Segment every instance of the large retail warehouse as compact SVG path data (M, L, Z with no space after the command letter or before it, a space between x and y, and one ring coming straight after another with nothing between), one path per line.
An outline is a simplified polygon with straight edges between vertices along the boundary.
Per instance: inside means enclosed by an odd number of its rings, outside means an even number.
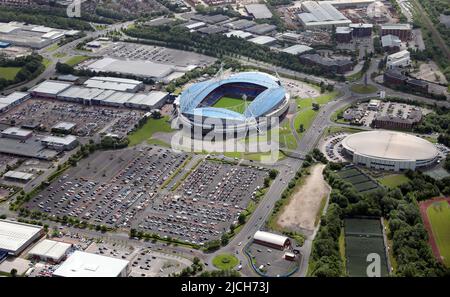
M396 171L409 169L414 170L432 165L438 160L438 151L433 144L421 138L405 133L381 130L383 131L371 131L352 134L346 137L342 142L343 147L346 154L353 159L353 163L355 164L377 169Z

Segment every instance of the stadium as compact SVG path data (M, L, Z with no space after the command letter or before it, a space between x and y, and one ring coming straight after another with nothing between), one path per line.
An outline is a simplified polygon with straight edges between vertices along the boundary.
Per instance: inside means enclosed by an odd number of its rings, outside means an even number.
M178 108L179 123L185 128L189 129L193 137L203 136L211 132L215 135L221 135L224 139L248 136L253 131L260 131L270 126L271 119L284 117L288 110L289 96L278 78L268 74L259 72L242 72L223 79L218 78L194 84L180 94L177 100Z
M373 131L361 132L349 135L343 139L342 143L344 154L353 159L354 164L360 165L376 169L396 171L409 169L414 170L431 166L437 161L439 155L438 151L434 145L426 140L409 134L398 132L381 130L379 131Z

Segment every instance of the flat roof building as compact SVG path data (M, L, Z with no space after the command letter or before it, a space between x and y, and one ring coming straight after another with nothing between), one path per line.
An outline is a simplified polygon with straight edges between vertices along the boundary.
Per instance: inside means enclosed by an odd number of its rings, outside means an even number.
M310 47L305 45L298 44L289 47L282 50L282 52L288 53L294 55L298 55L312 50L314 49Z
M386 64L386 68L389 69L397 68L401 68L410 66L411 62L410 53L408 50L404 50L387 56Z
M85 252L80 251L76 251L68 257L54 272L52 276L63 277L127 277L129 270L129 261Z
M234 36L235 37L246 39L253 37L253 35L251 33L242 31L243 30L236 30L223 34L226 35L228 37Z
M63 132L71 132L76 126L76 124L75 123L67 122L59 122L51 128L51 130Z
M387 35L389 34L397 36L403 41L407 41L411 39L412 27L410 24L406 23L404 24L385 24L381 25L381 36Z
M277 40L276 38L269 36L258 36L253 38L252 38L247 41L249 41L256 44L263 45L269 45L274 44Z
M13 170L6 172L3 176L3 178L13 180L13 181L26 182L30 181L33 177L33 174L31 174L26 172L14 171Z
M301 24L306 28L330 28L333 26L347 26L352 22L347 18L340 12L331 4L327 1L303 1L301 7L304 12L298 14L298 18Z
M43 235L43 227L14 221L0 219L0 251L4 251L11 255L17 256L19 254L34 241Z
M268 19L272 18L273 14L272 13L265 4L249 4L244 6L248 14L252 16L253 18L258 19Z
M35 245L27 254L32 258L37 258L37 259L53 263L59 263L64 259L71 248L72 244L51 240L45 239Z
M32 131L16 127L11 127L6 129L1 132L2 137L7 138L22 140L25 140L31 137L32 135Z
M105 77L97 76L89 79L84 82L84 86L91 88L96 88L112 90L118 91L129 92L136 92L144 87L143 82L138 80L121 78L111 77Z
M32 95L37 97L54 98L59 94L73 85L72 83L59 81L50 80L46 80L32 88L30 91Z
M42 139L41 138L41 143L46 147L57 151L70 150L76 147L78 143L78 141L76 137L72 135L67 135L63 137L51 136L47 136Z
M14 92L4 97L0 97L0 113L5 112L10 109L16 106L30 98L32 96L28 93L24 92Z
M244 31L249 32L256 35L260 35L269 34L275 32L277 27L274 25L263 23L264 24L260 24L244 29Z
M6 43L9 43L18 46L23 46L38 49L42 48L57 42L65 36L65 30L57 29L41 26L39 26L17 22L11 22L7 23L0 23L0 40Z
M171 65L165 64L156 63L151 61L137 60L120 60L112 58L106 57L99 60L93 62L85 66L88 69L99 72L112 72L119 73L132 74L141 77L149 78L160 81L165 77L169 75L173 72L175 67Z

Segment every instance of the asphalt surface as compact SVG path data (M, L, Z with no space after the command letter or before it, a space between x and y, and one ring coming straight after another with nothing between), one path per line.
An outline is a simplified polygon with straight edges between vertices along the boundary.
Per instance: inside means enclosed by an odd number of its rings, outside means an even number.
M257 206L254 212L239 233L230 240L229 244L215 252L210 254L180 246L168 246L163 243L152 243L128 239L128 234L121 232L104 234L90 230L84 230L68 227L64 229L89 237L102 237L106 240L127 243L132 245L148 247L183 256L189 258L196 256L200 258L203 262L208 263L206 269L212 269L212 260L215 255L223 253L231 253L238 257L243 267L241 274L245 276L256 276L255 272L251 269L242 249L250 242L254 233L264 228L265 223L269 217L276 202L289 182L303 163L302 159L287 158L272 166L278 169L279 174L266 194ZM306 154L315 147L325 129L331 125L335 125L330 119L333 113L337 110L348 105L374 96L376 94L360 95L352 93L349 84L333 82L336 90L340 91L340 96L322 107L311 126L298 141L298 146L296 151L300 154ZM57 53L74 53L74 47L83 40L105 34L107 31L119 29L132 23L128 22L111 26L103 31L87 32L87 36L64 45L51 52L39 51L43 56L53 63L37 78L27 83L8 90L4 93L10 93L24 87L31 87L43 79L47 79L54 75L56 62L62 60L53 56ZM329 83L333 83L326 79L312 76L252 60L244 60L245 64L256 66L262 69L266 69L272 72L276 71L281 75L286 75L301 78L308 78L318 82L323 81ZM449 107L449 101L437 101L388 89L372 80L370 83L375 85L381 90L386 91L386 96L394 96ZM301 249L302 255L302 261L300 269L294 276L305 276L306 274L313 240L317 230L307 238L304 245ZM367 73L368 78L372 72L377 70L378 60L374 58ZM50 227L61 225L50 222ZM7 212L8 215L16 216L18 214ZM362 83L362 79L353 83Z

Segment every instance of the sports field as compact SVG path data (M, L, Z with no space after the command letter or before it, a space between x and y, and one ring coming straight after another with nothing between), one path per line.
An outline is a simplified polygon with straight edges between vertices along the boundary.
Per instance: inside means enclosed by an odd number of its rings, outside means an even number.
M379 255L380 259L380 268L381 276L388 276L388 271L387 262L381 224L379 219L345 219L344 222L346 267L349 276L363 277L367 275L367 267L371 262L366 259L368 259L368 255L374 253Z
M224 96L225 97L220 98L212 107L229 109L230 110L240 113L244 113L244 112L246 108L250 103L249 101L245 101L242 99L233 98Z
M7 80L13 80L18 72L19 72L21 68L19 67L0 67L0 78L3 78Z
M450 205L448 200L442 200L433 202L429 205L426 211L428 218L430 222L433 236L438 248L440 256L442 260L447 267L450 267Z
M337 174L343 179L348 182L352 184L358 192L362 192L371 191L379 188L378 184L371 179L365 174L356 168L348 167L350 168L345 168L338 172Z
M384 186L390 188L395 188L399 186L408 182L409 180L410 179L403 174L392 174L394 175L389 175L379 178L378 181Z

